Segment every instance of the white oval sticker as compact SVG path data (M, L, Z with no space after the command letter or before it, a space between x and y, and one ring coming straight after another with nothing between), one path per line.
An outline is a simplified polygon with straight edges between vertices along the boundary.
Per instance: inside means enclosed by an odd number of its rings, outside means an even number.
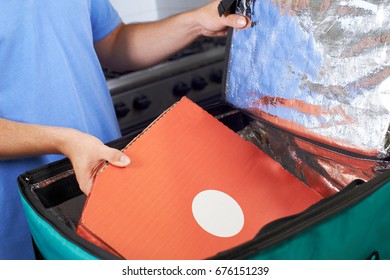
M192 203L192 209L193 215L198 224L206 231L211 234L220 237L230 237L234 236L240 232L244 225L244 214L239 204L229 195L223 192L215 190L205 190L196 195Z

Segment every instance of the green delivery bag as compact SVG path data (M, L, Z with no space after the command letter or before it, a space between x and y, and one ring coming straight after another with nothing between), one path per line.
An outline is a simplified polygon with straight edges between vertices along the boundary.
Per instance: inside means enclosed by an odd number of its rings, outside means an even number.
M296 1L252 0L242 1L226 0L220 2L219 11L221 15L227 11L242 14L251 19L251 26L244 30L228 30L222 101L206 108L215 117L246 140L251 142L324 198L300 213L273 221L261 228L251 240L233 248L210 255L207 259L292 259L297 260L390 259L390 152L390 97L388 56L390 47L383 39L390 31L387 20L380 23L374 20L377 12L388 10L390 0L370 1L372 5L363 5L354 1ZM18 178L19 190L38 256L43 259L119 259L118 257L88 242L76 234L76 228L87 197L78 188L72 166L67 158L23 173ZM120 150L142 131L138 130L107 144Z
M390 244L388 236L390 235L390 211L387 203L390 198L390 171L386 171L369 181L355 180L340 191L327 197L300 213L274 221L260 229L256 237L246 243L222 252L218 252L209 259L345 259L390 258ZM86 197L79 189L70 162L65 159L22 173L18 179L22 201L37 251L38 257L45 259L117 259L119 258L90 243L78 236L75 231L79 220ZM247 125L251 118L235 109L231 108L217 117L232 129L238 131ZM123 148L138 132L124 137L108 144L117 148Z

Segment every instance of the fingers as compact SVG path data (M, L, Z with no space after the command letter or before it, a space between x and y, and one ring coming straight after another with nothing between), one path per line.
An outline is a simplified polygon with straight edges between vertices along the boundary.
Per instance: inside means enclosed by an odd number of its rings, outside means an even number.
M107 155L106 153L105 160L106 160L113 165L117 166L118 167L124 167L130 164L130 158L120 151L116 149L110 148L107 149Z
M101 161L97 163L94 160L89 163L88 162L84 163L86 165L76 165L77 167L76 177L80 187L81 191L87 195L89 194L92 188L95 176L100 169L104 161ZM111 148L104 146L105 149L102 155L102 160L108 161L109 163L118 167L125 167L130 163L130 159L125 154L120 151L116 149Z
M120 167L125 167L130 163L130 159L123 153L119 150L104 145L100 140L93 136L71 129L72 130L66 129L63 138L68 140L62 145L60 151L70 159L80 188L86 195L88 195L93 185L95 177L102 165L107 161L111 164Z
M88 155L88 153L84 154L80 160L79 158L74 161L74 168L77 180L81 191L87 195L89 194L92 188L94 181L96 175L101 168L105 161L107 161L111 164L118 167L125 167L130 163L130 159L123 153L119 150L103 145L99 147L94 151L100 151Z
M191 11L188 13L192 13L191 19L193 19L193 24L198 27L194 30L199 30L200 35L209 37L222 36L226 36L227 26L235 29L244 29L250 27L251 23L249 18L243 15L237 14L229 14L229 11L226 11L226 13L220 17L217 8L219 4L218 0L212 2L202 7Z
M230 14L225 17L226 25L237 29L242 29L246 28L250 26L250 20L246 17L241 15L235 14Z

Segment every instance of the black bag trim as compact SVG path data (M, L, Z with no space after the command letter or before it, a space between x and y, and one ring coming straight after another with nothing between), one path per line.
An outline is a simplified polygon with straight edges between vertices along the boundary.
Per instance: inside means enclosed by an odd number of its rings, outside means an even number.
M390 180L390 170L365 183L359 180L353 182L338 193L333 195L318 202L299 214L279 219L272 222L264 226L259 232L255 238L234 248L219 253L208 259L242 259L275 245L276 245L322 221L359 202L377 190L386 182ZM69 159L63 159L63 160L52 163L27 172L18 177L21 195L32 205L37 215L49 224L64 238L70 242L80 247L91 255L101 259L119 259L118 257L92 244L80 237L70 228L64 224L57 224L54 218L49 215L45 217L46 209L41 202L34 198L34 192L31 191L31 185L47 178L49 174L55 176L60 172L64 172L72 168ZM139 133L137 132L107 144L107 145L121 149ZM70 192L69 196L73 195L77 196L80 191ZM74 184L78 188L77 182L73 176L68 180L74 180ZM54 204L54 200L47 203Z
M281 243L289 238L298 234L311 227L356 204L383 186L384 182L390 181L390 171L389 171L365 183L359 180L354 181L338 193L322 200L302 212L298 214L276 220L264 226L259 232L255 238L243 244L228 250L227 250L207 259L243 259L271 247ZM49 224L62 236L67 240L80 247L93 256L102 259L120 259L120 258L90 243L79 236L67 226L53 223L50 218L44 216L45 208L34 200L28 200L34 206L36 214ZM25 192L29 189L27 184L20 175L18 179L20 184L24 187L21 192L23 196L27 201ZM370 254L371 258L377 255Z
M359 202L380 188L385 182L390 180L390 171L387 171L366 183L360 180L353 181L341 191L316 203L304 211L298 214L276 220L264 226L259 232L255 238L243 244L231 249L219 253L208 259L244 259L259 252L276 245L322 221ZM261 121L276 129L287 133L293 136L305 141L335 152L358 158L372 160L377 158L361 155L357 153L350 152L335 148L292 133L267 122ZM222 89L223 99L226 103L227 84L226 84L234 29L229 27L227 38L225 53L225 67L223 72ZM228 103L228 104L246 114L249 118L258 120L255 116ZM382 159L387 162L390 158ZM236 8L235 4L232 9Z
M237 0L223 0L219 3L218 7L218 11L220 18L226 11L230 10L230 9L236 1Z
M74 244L93 256L100 259L115 260L119 260L120 258L89 242L79 236L70 228L64 224L58 223L49 215L45 216L46 212L47 212L46 207L51 207L67 200L83 194L79 188L74 175L63 179L68 182L71 189L60 194L54 187L47 189L43 188L39 190L34 190L36 196L40 194L45 195L50 192L49 198L39 202L35 199L30 199L33 195L31 188L32 185L45 179L56 175L59 173L72 169L72 163L66 158L55 162L53 162L38 168L28 171L18 177L18 181L20 188L20 192L23 198L31 204L34 211L38 216L52 227L66 240ZM111 147L122 148L138 134L138 131L114 141L106 144ZM62 197L56 198L56 195L65 195Z
M260 231L255 238L243 244L229 250L220 253L209 259L242 259L280 243L296 234L301 232L315 224L319 223L343 210L348 208L362 200L367 196L374 192L382 186L384 181L390 180L390 171L385 171L384 173L366 183L360 180L352 182L338 193L324 199L298 214L276 220L264 226ZM304 141L334 152L361 159L370 160L390 161L390 157L382 159L375 157L363 155L338 148L300 136L276 126L273 124L259 119L255 116L247 111L241 109L228 102L227 103L245 114L251 119L257 120L266 124L277 130L281 131ZM227 79L234 28L229 28L227 38L225 53L225 65L223 73L222 88L223 99L226 103L227 85ZM232 6L232 12L236 10L236 5Z
M24 188L20 188L22 197L32 205L33 210L41 219L47 223L56 230L56 232L62 236L66 240L74 244L81 247L81 249L85 251L91 255L100 259L106 259L108 260L119 259L119 258L109 253L101 248L96 246L80 237L73 231L65 225L53 223L52 218L44 216L45 208L34 200L28 199L28 195L25 193L28 189L28 184L27 186L25 181L20 177L18 177L19 183Z
M122 259L89 242L79 236L70 228L66 225L58 222L52 215L47 215L47 208L53 207L61 203L80 195L84 195L79 188L74 174L63 178L61 184L69 187L69 190L61 190L54 185L49 185L41 189L32 187L37 183L73 169L70 160L67 158L50 163L28 171L18 176L17 181L18 181L20 193L24 200L32 206L33 210L40 218L51 226L55 230L66 240L82 249L91 255L99 259L117 260ZM204 109L217 118L223 117L220 121L228 123L233 130L239 130L246 126L246 116L226 104L219 103L211 104ZM140 129L106 144L111 147L122 149L144 129ZM232 118L236 114L240 114L240 119L233 122Z
M301 213L273 221L262 228L255 238L243 244L229 250L220 253L209 259L243 259L276 245L279 244L313 226L330 218L343 210L347 209L361 201L382 187L385 182L390 182L390 170L365 183L360 180L354 181L338 193L326 198L311 206Z

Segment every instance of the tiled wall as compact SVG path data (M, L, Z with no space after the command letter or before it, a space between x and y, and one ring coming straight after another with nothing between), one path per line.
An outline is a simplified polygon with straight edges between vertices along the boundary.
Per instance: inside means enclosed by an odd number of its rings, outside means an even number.
M113 5L118 11L120 15L125 23L148 21L156 20L161 19L174 14L194 8L199 7L211 1L212 0L142 0L138 1L134 0L110 0Z

